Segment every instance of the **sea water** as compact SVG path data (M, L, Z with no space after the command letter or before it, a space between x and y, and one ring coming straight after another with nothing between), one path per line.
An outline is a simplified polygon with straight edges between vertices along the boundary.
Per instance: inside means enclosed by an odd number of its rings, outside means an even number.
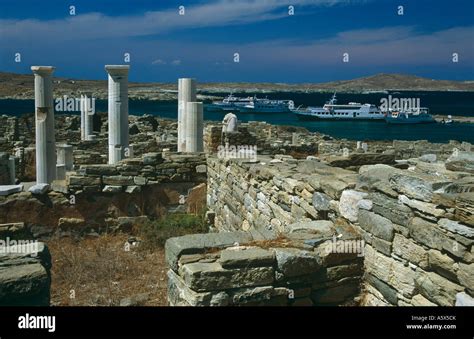
M450 140L466 141L474 144L474 124L462 123L442 124L438 123L430 124L396 125L387 124L383 121L299 121L293 113L262 113L250 114L236 113L240 121L265 121L271 124L301 126L313 132L318 132L338 138L346 138L352 140L418 140L425 139L432 142L446 142ZM419 98L421 106L430 108L430 114L450 115L455 116L469 116L474 117L474 92L452 92L405 91L389 93L393 97ZM129 113L133 115L151 114L162 117L177 119L177 101L129 100ZM322 106L331 97L331 93L274 92L266 94L257 94L259 98L267 97L271 99L293 100L296 106ZM34 112L34 100L20 100L2 99L0 103L0 114L19 115ZM377 93L365 94L337 93L338 103L343 104L350 102L368 103L380 105L381 99L387 98L389 94ZM204 111L204 120L222 121L225 112L212 112ZM96 100L96 112L103 112L107 111L107 100ZM254 94L248 93L234 93L235 96L248 96ZM229 93L211 93L215 95L225 96Z

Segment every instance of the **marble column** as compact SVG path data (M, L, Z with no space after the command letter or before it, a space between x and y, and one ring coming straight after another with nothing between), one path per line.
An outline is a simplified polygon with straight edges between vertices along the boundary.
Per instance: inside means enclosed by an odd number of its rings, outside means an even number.
M123 159L129 145L128 107L128 79L129 65L106 65L105 68L108 73L108 128L109 164L114 164Z
M93 117L95 113L95 105L93 101L91 92L85 92L81 97L81 140L92 140L94 136L93 135Z
M85 140L85 116L86 112L84 108L85 106L85 102L84 97L85 96L81 95L80 106L81 104L80 111L81 111L80 124L81 140Z
M186 107L185 125L186 129L185 138L186 148L186 152L203 152L203 102L187 102Z
M51 76L55 68L51 66L32 66L31 69L34 73L35 93L36 141L36 178L37 184L50 184L56 177L56 158L54 117L52 85Z
M361 147L364 152L367 153L368 149L368 144L364 142L364 143L361 144Z
M189 78L180 78L178 81L178 143L177 147L179 152L184 152L188 151L186 148L186 138L187 106L187 102L196 102L196 83L195 79Z
M9 175L10 179L10 183L11 185L15 185L16 179L16 164L15 162L16 158L14 156L10 156L8 160Z
M73 171L73 146L65 144L55 146L57 147L57 180L64 180L66 176L66 171Z
M293 134L292 132L292 145L298 145L298 142L299 134L294 132Z

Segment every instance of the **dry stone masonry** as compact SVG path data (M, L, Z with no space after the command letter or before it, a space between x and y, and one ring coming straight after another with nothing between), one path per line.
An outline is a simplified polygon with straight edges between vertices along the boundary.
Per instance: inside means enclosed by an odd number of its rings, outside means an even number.
M89 113L86 104L81 114L54 116L51 87L52 66L35 66L35 113L21 117L0 116L0 238L47 239L52 236L80 236L105 231L130 231L151 219L157 219L170 212L198 213L206 208L210 233L167 239L166 250L169 304L179 306L275 305L294 306L329 305L439 306L474 305L474 155L470 144L455 141L436 145L423 140L380 142L341 140L293 126L273 126L264 122L237 123L237 117L228 115L223 123L203 122L203 104L196 101L196 81L185 77L178 82L178 121L147 116L128 116L128 65L108 65L109 87L108 112ZM38 253L0 254L0 304L48 305L51 261L46 247L39 242Z
M214 234L170 239L167 244L167 254L170 265L169 278L169 298L172 305L238 305L242 304L287 305L320 305L331 304L441 306L474 305L474 251L474 178L472 174L472 152L459 151L457 143L449 155L447 146L441 146L438 154L424 154L416 158L399 159L400 150L369 153L362 150L341 156L330 152L299 161L288 155L259 156L257 160L208 158L208 192L207 203L214 220ZM347 251L351 240L363 241L361 256L349 251L347 259L338 252L338 244ZM331 252L334 262L323 256ZM292 299L293 291L303 299ZM326 278L321 284L319 276L325 274ZM214 240L222 236L226 241ZM470 146L463 144L462 150Z
M331 222L322 220L292 225L290 233L286 236L277 236L271 232L247 231L237 231L185 236L168 240L166 244L166 253L169 266L168 277L168 295L171 306L236 306L267 305L277 306L354 305L360 290L360 282L362 271L362 260L356 253L340 254L329 251L325 240L335 235L339 230ZM349 241L356 241L355 237L351 240L349 234L345 233L344 240Z
M24 223L10 223L8 224L0 224L0 241L1 245L0 258L0 306L48 306L50 301L50 291L51 277L50 273L51 265L51 257L47 246L43 243L39 242L35 242L26 229Z

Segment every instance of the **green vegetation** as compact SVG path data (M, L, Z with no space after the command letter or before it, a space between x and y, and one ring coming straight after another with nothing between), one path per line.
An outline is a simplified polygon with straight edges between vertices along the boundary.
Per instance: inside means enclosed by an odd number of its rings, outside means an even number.
M152 250L156 248L163 247L167 239L172 237L176 237L188 234L199 233L204 233L208 232L208 228L206 224L204 214L195 215L193 214L175 213L173 214L168 214L159 220L149 222L140 227L139 235L143 242L140 248Z

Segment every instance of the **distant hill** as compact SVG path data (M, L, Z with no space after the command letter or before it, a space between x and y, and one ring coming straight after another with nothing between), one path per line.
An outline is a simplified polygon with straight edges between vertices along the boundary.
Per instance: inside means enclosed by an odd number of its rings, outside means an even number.
M372 76L353 79L353 80L337 81L316 85L324 88L342 91L344 90L355 91L378 90L437 90L446 91L450 90L469 91L474 91L474 81L462 81L438 80L425 78L412 75L398 74L387 74L381 73Z
M331 91L344 92L355 92L388 90L465 91L474 91L474 81L457 81L429 79L411 75L397 74L382 74L348 80L319 83L288 84L280 83L199 83L198 87L199 91L211 93L211 96L200 96L201 99L212 97L212 93L227 93L233 91L238 92L261 93L275 91L327 92ZM92 91L94 97L104 100L107 96L107 80L81 80L53 77L55 97L64 95L73 96L78 96L81 91ZM34 83L32 74L20 74L0 72L0 98L29 99L34 98ZM137 99L168 100L176 99L177 83L134 83L130 82L129 87L129 97Z

